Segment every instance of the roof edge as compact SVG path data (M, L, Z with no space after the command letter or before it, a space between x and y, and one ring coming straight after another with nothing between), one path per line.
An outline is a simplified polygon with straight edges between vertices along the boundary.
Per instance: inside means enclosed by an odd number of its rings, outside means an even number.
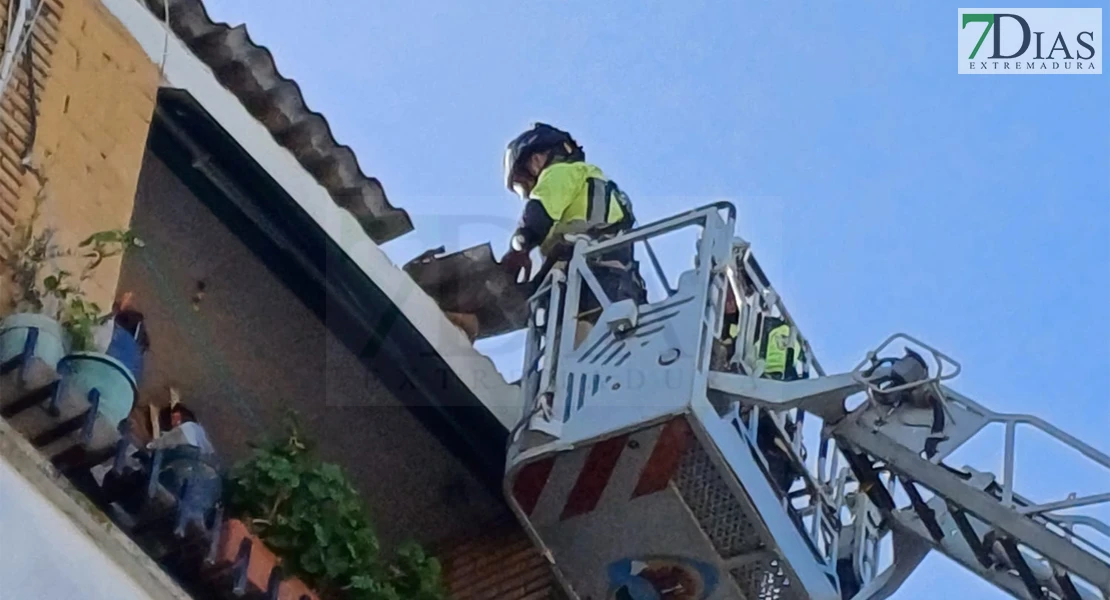
M379 180L363 172L353 149L337 141L326 118L308 107L298 83L280 73L271 51L251 38L245 25L234 26L211 19L202 0L138 0L161 21L168 21L171 30L195 55L211 69L217 80L239 100L251 115L265 126L277 143L292 153L300 164L327 190L335 203L352 214L360 226L375 243L384 243L412 231L414 227L408 213L390 202Z

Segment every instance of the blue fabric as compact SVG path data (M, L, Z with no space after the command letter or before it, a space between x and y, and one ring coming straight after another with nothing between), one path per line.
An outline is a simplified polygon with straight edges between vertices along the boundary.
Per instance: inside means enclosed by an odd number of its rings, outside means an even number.
M210 464L199 458L179 458L167 460L158 476L159 482L178 499L178 533L184 533L189 524L195 524L198 528L206 529L207 516L215 507L222 495L222 479L218 471Z
M195 446L184 445L170 448L164 451L161 471L158 474L158 480L166 489L178 499L176 533L183 534L191 524L201 529L207 529L206 521L208 516L222 497L222 480L216 458L213 454L202 452Z
M143 358L141 350L137 342L130 333L116 325L113 329L111 341L106 353L126 366L137 382L141 382L141 374L143 366Z

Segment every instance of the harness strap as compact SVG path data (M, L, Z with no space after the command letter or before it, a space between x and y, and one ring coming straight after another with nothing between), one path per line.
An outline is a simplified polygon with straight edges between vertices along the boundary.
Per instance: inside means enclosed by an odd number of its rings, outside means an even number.
M604 226L608 224L609 210L609 186L602 184L601 180L592 177L588 180L586 221L592 226Z

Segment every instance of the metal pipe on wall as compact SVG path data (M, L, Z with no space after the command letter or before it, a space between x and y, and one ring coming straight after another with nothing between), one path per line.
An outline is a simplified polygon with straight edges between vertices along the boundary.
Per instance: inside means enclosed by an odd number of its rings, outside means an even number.
M15 71L16 59L30 42L35 25L41 13L46 0L13 0L14 11L9 14L9 28L5 35L4 50L3 54L0 58L0 102L1 104Z

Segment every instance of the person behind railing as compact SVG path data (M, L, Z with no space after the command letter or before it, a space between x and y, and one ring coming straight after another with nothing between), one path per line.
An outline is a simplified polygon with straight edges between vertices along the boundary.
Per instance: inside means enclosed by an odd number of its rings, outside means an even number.
M789 323L776 317L764 316L759 319L754 336L761 340L757 345L759 358L765 361L761 377L783 381L789 381L808 377L807 370L797 367L805 358L802 342L798 340L790 345L791 331ZM783 416L783 427L787 437L781 435L770 411L760 410L756 443L767 461L769 474L781 493L786 494L801 475L791 459L789 447L796 433L796 426L788 415ZM739 311L733 294L729 291L726 295L722 328L720 339L715 341L710 368L721 371L730 370L729 358L744 345L739 338ZM750 414L750 407L744 407L741 411L742 416Z
M766 315L762 320L759 336L759 356L764 362L762 377L782 381L791 381L808 378L808 371L802 367L806 359L803 344L785 319ZM769 463L769 469L783 493L787 493L802 474L791 458L789 447L796 433L796 425L788 414L783 414L783 429L787 436L783 438L768 411L763 411L760 418L758 443Z
M726 289L724 313L721 332L719 336L714 338L711 353L711 369L717 371L731 371L736 369L731 365L731 359L736 351L739 332L739 311L734 294L731 289Z
M795 336L791 345L792 330L790 324L786 320L776 317L767 316L763 318L761 339L759 343L759 353L764 362L763 377L777 380L788 381L807 378L808 374L802 367L806 359L804 349L800 339Z
M583 148L567 133L549 125L538 123L509 142L505 153L504 170L506 187L519 195L525 204L518 228L511 237L510 248L500 261L516 281L522 272L529 277L531 269L530 252L538 247L546 261L565 261L567 235L582 234L595 239L604 239L631 228L635 221L629 197L596 166L586 162ZM645 288L630 244L590 259L591 270L609 299L614 302L627 299L645 302ZM588 289L583 289L575 345L584 339L599 315L601 304Z
M159 448L165 449L191 446L197 448L198 454L215 456L216 452L207 435L206 431L198 421L194 413L181 402L177 402L172 406L163 408L159 415L160 425L165 432L147 446L152 449Z
M188 523L194 523L203 529L206 517L220 499L222 492L222 481L216 452L204 429L198 422L193 412L181 403L162 409L159 416L162 424L168 431L149 443L147 448L152 451L161 451L161 465L157 475L159 482L177 498L179 503L179 515L178 528L181 532Z
M137 383L141 383L143 369L144 355L150 350L150 339L144 319L144 314L135 308L132 292L125 292L113 305L110 320L96 330L94 336L94 344L97 349L114 358L124 365L135 379Z

